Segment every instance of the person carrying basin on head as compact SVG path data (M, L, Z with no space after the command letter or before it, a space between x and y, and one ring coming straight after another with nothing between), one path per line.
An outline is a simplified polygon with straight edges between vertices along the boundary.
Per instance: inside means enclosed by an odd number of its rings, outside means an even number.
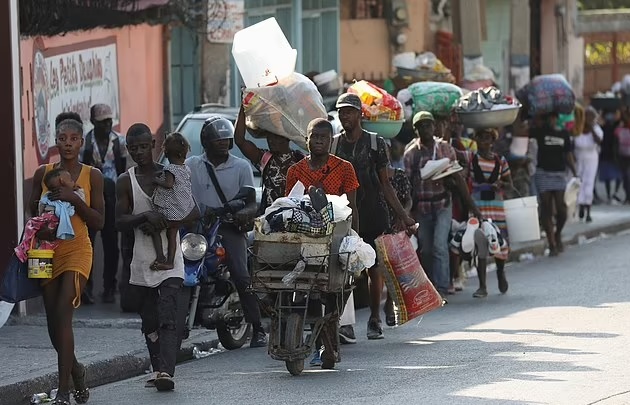
M508 284L505 272L505 265L509 252L507 226L503 204L506 189L510 191L513 187L509 165L505 157L499 155L493 151L493 147L499 135L497 130L493 128L476 130L474 137L478 147L478 151L470 155L468 174L472 188L472 197L484 220L480 224L479 228L472 230L474 243L473 255L477 257L477 271L479 282L479 288L472 296L476 298L483 298L488 295L486 281L487 262L489 257L493 255L496 266L499 291L503 294L508 291Z
M365 242L375 248L375 238L388 231L390 225L387 205L391 206L395 212L398 219L407 229L413 229L416 221L408 215L399 200L389 180L387 147L383 138L366 131L361 127L362 111L362 101L356 94L345 93L338 97L336 106L343 129L341 133L333 138L331 153L340 158L351 162L354 167L360 185L357 191L357 204L359 215L359 234ZM370 283L370 316L367 327L367 339L383 339L383 333L380 312L380 307L384 281L382 271L375 265L368 272ZM349 328L341 328L340 335L342 342L348 338L355 340L354 331Z

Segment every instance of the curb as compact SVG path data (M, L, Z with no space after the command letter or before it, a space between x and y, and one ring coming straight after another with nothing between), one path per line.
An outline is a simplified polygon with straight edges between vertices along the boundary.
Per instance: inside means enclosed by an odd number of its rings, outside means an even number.
M150 360L146 349L121 355L108 359L85 364L87 371L87 384L91 388L143 375L150 367ZM43 392L48 392L57 385L59 375L55 372L28 380L0 387L1 404L28 405L33 394ZM177 364L194 359L192 348L196 347L200 350L205 351L217 348L219 343L217 338L212 340L188 344L179 350L177 358Z
M566 245L575 245L579 244L580 239L586 238L588 239L596 237L602 234L615 234L630 229L630 220L626 220L617 223L600 227L593 229L576 232L572 237L563 236L563 243ZM536 256L543 256L544 254L546 243L545 239L539 239L541 240L525 244L510 251L508 262L519 262L519 255L527 253L532 253Z

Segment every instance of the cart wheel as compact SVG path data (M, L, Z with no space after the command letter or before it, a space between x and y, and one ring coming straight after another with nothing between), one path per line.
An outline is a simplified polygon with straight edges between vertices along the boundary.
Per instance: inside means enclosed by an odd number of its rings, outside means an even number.
M283 344L284 349L291 350L297 349L301 347L303 343L303 321L301 316L296 313L291 313L286 322L284 345ZM286 367L290 374L296 376L301 374L304 369L304 359L298 359L300 360L286 361Z

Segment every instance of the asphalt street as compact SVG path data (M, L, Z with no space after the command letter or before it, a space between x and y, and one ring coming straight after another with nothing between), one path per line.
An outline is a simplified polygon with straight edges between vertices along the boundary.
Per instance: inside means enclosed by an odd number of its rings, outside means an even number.
M90 404L176 404L180 405L235 404L513 404L630 404L629 384L630 342L630 265L630 235L624 234L569 248L562 256L515 264L509 267L510 290L506 296L499 295L494 274L490 275L490 297L481 300L471 298L477 279L471 278L464 292L452 298L447 306L403 326L385 329L386 339L379 341L367 341L365 337L367 314L365 310L359 312L356 329L359 340L356 345L342 347L342 361L334 372L307 367L303 376L292 377L281 362L272 360L263 349L243 349L218 354L177 366L176 391L164 394L144 387L145 377L131 379L93 389Z

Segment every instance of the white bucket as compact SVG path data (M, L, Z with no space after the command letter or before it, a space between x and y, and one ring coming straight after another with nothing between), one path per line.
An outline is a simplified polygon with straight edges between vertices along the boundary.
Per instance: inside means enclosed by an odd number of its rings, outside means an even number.
M247 88L261 87L275 84L279 80L291 75L295 70L297 58L297 51L291 47L275 18L273 17L248 27L236 33L233 40L232 53L239 71Z
M538 203L536 195L530 197L526 197L507 200L504 201L504 207L506 218L509 239L510 243L533 241L540 239L540 229L538 215Z

